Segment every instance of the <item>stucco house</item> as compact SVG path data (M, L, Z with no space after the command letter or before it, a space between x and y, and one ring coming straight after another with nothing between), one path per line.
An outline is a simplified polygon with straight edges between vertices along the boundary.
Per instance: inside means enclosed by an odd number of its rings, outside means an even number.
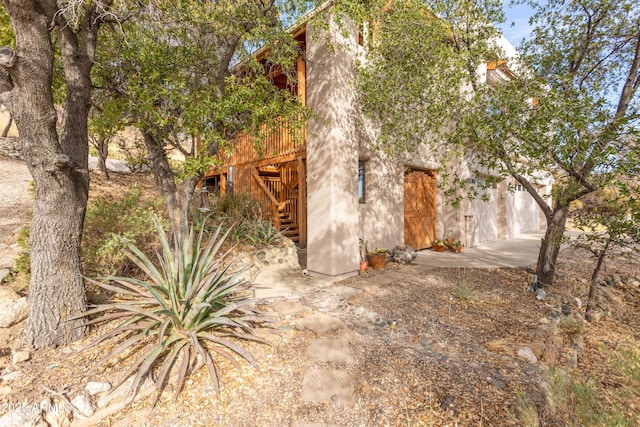
M305 20L292 30L302 52L297 62L297 79L295 90L300 101L312 109L314 115L307 123L304 143L298 144L286 131L264 136L262 155L258 154L249 139L238 139L233 154L224 159L226 167L206 174L206 185L251 194L261 201L277 227L307 250L307 269L312 274L340 277L357 272L359 264L359 239L367 240L370 247L392 247L405 244L421 250L429 248L436 236L458 238L469 248L486 241L508 238L520 233L545 227L544 217L532 197L516 182L506 178L487 189L488 201L478 198L463 203L457 208L447 204L437 186L439 164L426 152L401 161L372 149L367 136L358 124L358 110L353 82L356 74L355 62L362 40L356 26L321 37L316 37L319 30ZM483 186L487 175L472 175L470 166L460 162L469 186ZM490 64L482 71L489 81L508 71L504 64ZM551 182L540 183L540 194L550 194ZM274 84L286 84L286 75L275 75ZM341 49L330 49L327 44L341 45Z

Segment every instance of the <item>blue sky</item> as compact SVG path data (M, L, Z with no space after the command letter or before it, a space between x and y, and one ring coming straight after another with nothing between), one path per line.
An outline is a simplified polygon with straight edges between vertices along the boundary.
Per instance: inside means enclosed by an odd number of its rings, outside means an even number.
M516 48L524 37L530 35L531 28L529 25L528 20L532 13L532 10L526 5L518 5L510 6L508 1L504 0L504 5L506 18L506 22L499 26L503 34L511 43ZM511 27L511 23L515 23L515 25Z

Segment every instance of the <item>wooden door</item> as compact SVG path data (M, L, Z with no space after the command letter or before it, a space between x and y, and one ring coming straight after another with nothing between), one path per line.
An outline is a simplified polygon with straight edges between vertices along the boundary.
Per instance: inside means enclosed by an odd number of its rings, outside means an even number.
M430 247L435 239L436 221L436 178L428 173L421 171L414 171L405 175L404 190L404 243L415 249L422 249Z

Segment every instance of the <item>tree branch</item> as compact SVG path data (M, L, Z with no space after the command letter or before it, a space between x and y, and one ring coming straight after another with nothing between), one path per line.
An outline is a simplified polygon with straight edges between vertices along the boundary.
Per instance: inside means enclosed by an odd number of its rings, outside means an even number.
M634 58L632 62L624 85L622 89L615 117L616 122L625 115L631 100L633 97L640 81L640 76L639 72L640 64L640 29L636 32L635 39L635 49Z

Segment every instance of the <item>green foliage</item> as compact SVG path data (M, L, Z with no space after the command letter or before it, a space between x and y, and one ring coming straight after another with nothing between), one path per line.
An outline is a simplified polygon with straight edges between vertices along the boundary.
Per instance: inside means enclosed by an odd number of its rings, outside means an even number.
M306 117L305 110L289 91L277 89L264 70L281 69L289 78L289 85L295 84L295 62L298 52L297 43L285 29L280 12L296 13L297 1L280 2L278 7L270 7L254 1L241 5L227 3L190 1L176 2L161 1L137 8L120 27L104 28L105 43L99 52L92 78L100 89L96 95L111 102L118 110L117 118L123 123L134 126L157 139L160 149L171 148L179 150L188 160L181 164L177 171L180 180L201 175L213 160L211 155L230 148L230 140L240 132L258 135L262 127L279 128L276 116L300 130ZM269 44L262 64L252 54L255 48ZM118 123L109 119L102 122L113 127ZM196 137L200 140L198 153L194 148ZM260 139L255 139L259 149Z
M154 172L163 177L156 179L161 193L165 198L172 231L177 234L186 222L192 191L207 169L215 165L216 155L222 152L229 153L240 134L253 136L257 151L261 152L265 132L273 132L287 126L302 142L302 130L309 112L294 95L297 76L295 65L300 53L298 43L286 28L291 13L296 13L310 2L299 0L286 0L282 2L206 2L191 0L176 2L161 0L152 3L145 2L127 10L128 18L118 26L103 27L104 43L99 50L92 76L101 99L116 99L120 124L137 128L142 134ZM277 87L273 80L275 72L280 72L287 77L284 88ZM259 57L253 55L257 49L265 46ZM132 163L137 164L141 157L133 156ZM169 158L170 152L177 152L179 156Z
M457 286L454 293L454 297L464 302L469 302L477 300L477 296L472 284L473 282L473 278L471 274L464 269L458 271L457 276Z
M9 17L4 11L4 7L0 4L0 46L6 46L15 47L15 36L11 24Z
M637 425L637 418L628 415L619 402L606 397L604 391L595 378L584 380L578 374L552 367L547 377L551 386L551 392L557 408L557 412L563 413L567 425L574 426L632 426Z
M133 173L148 171L152 165L146 148L143 142L136 138L127 141L125 140L118 140L117 144L122 153L127 166Z
M592 197L589 203L572 212L573 225L584 233L571 243L575 246L586 249L592 253L595 258L630 257L640 252L640 193L640 189L634 179L627 181L616 180L613 185L596 193L598 197Z
M127 258L121 250L131 244L141 247L155 247L157 243L157 235L154 225L154 218L163 210L162 200L143 197L143 190L139 187L135 186L119 197L107 196L99 198L89 205L85 219L82 251L85 273L95 275L110 274L128 269Z
M630 394L637 396L640 396L640 347L631 343L623 345L619 354L614 356L611 363L626 380Z
M15 261L15 266L14 271L16 274L20 273L24 273L26 276L26 280L30 280L31 269L30 266L30 244L29 246L30 226L24 226L18 231L17 236L16 242L21 250L18 256Z
M100 305L86 312L83 316L100 315L89 322L93 324L117 320L119 326L99 336L90 347L106 342L117 343L105 356L97 362L98 367L127 349L133 349L133 361L114 387L120 386L130 376L134 375L128 398L133 399L141 382L151 374L155 380L156 394L154 404L162 393L173 372L177 374L174 402L182 390L186 378L205 365L215 388L219 393L219 366L214 357L220 356L232 362L235 367L239 366L233 352L257 367L257 363L253 356L234 340L239 339L267 343L254 333L253 326L256 322L265 320L251 307L254 301L247 296L251 294L240 276L228 275L224 260L226 255L219 252L226 237L219 227L209 238L209 243L204 243L205 235L202 229L197 233L192 229L185 233L182 241L174 241L172 248L160 222L155 223L161 244L161 251L158 255L159 269L136 246L129 244L123 253L145 273L146 279L140 280L128 277L107 277L104 282L87 279L92 283L119 295L122 299L116 302Z
M229 232L229 238L237 243L244 244L256 247L276 245L283 241L283 236L276 230L271 221L265 221L263 212L258 201L247 194L239 193L220 195L212 204L210 212L205 216L200 215L199 221L204 224L207 229L212 230L222 226ZM235 224L230 226L227 224Z
M264 221L259 222L255 221L248 224L251 227L244 233L245 239L251 243L251 245L256 247L276 245L283 242L283 236L273 225L271 221L266 222Z

